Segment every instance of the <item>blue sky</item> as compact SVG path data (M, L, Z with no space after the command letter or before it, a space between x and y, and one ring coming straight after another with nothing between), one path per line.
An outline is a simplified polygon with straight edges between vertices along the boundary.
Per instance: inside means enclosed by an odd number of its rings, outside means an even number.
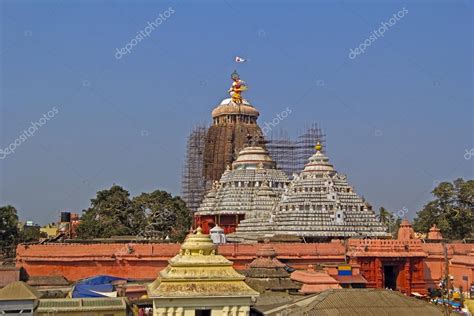
M430 198L430 192L438 182L462 177L473 179L473 158L463 156L473 148L472 70L473 9L471 1L371 1L303 1L228 1L201 2L107 1L2 1L1 6L1 68L0 149L4 149L17 140L23 132L55 107L58 112L0 161L0 205L12 204L19 210L21 219L44 223L57 220L58 212L66 210L78 212L87 207L97 191L119 183L133 194L160 189L179 194L186 138L194 125L210 121L210 112L227 94L230 73L236 68L250 87L245 97L262 112L258 123L269 122L289 106L293 112L279 124L294 136L310 123L317 122L326 130L329 157L337 169L346 175L357 191L376 207L384 206L393 211L406 208L410 219ZM175 11L119 60L115 58L116 49L123 47L169 8ZM354 59L349 58L349 50L357 47L402 9L408 12ZM233 60L236 55L250 59L245 64L236 64Z

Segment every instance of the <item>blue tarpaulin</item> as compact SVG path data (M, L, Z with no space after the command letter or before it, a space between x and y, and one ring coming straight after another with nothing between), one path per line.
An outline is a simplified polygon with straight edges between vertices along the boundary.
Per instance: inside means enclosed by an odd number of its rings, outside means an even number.
M113 292L114 290L112 282L118 280L127 280L122 278L104 275L99 275L101 276L96 276L78 281L75 285L72 294L72 298L80 298L101 297L105 296L100 294L93 291L100 292Z

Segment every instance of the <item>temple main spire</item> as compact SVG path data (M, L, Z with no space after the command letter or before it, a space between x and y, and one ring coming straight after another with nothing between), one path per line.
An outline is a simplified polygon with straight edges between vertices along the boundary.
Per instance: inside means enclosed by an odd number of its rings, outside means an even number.
M229 92L231 97L223 100L215 107L211 114L213 123L206 133L205 139L203 159L203 173L205 180L209 183L219 180L228 165L232 164L240 150L248 144L247 135L263 135L262 131L257 124L259 113L257 109L247 100L242 97L242 92L247 90L247 85L240 77L238 73L234 72L231 76L233 82Z

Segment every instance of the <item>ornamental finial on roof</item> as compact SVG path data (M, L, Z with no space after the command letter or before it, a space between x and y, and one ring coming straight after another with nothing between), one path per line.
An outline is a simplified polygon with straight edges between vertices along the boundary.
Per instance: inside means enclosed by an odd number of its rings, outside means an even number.
M316 151L321 151L322 150L322 146L320 142L318 142L315 147Z
M233 74L232 72L231 78L233 81L231 88L228 91L230 94L233 102L237 104L241 104L242 102L242 95L241 97L242 92L247 90L249 88L248 87L244 81L240 79L240 77L238 73L234 70Z

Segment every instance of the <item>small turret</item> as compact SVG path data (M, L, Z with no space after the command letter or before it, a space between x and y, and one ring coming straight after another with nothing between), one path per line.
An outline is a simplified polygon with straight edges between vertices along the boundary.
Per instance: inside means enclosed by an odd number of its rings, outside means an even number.
M398 231L397 240L406 240L415 239L415 234L411 224L410 223L407 219L403 219L401 223Z
M437 228L436 224L432 224L434 225L430 228L428 235L428 240L442 240L443 238L442 234L441 233L439 228Z

